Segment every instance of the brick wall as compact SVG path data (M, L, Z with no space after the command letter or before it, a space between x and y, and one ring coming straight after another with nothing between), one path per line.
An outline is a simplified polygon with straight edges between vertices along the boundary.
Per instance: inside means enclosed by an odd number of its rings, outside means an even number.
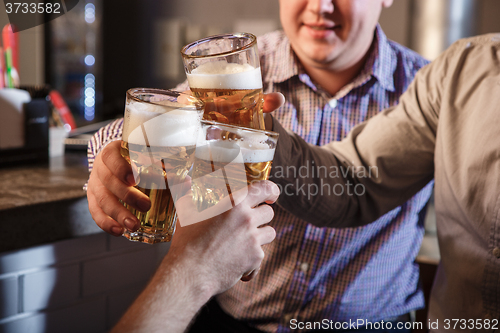
M145 285L168 249L169 243L152 245L131 242L122 237L117 238L100 232L96 234L16 251L0 253L0 333L79 332L106 332L112 327Z

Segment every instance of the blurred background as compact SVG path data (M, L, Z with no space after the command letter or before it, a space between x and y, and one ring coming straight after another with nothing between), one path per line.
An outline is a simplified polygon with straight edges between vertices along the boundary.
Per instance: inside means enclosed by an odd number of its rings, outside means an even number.
M191 0L166 0L162 1L144 0L80 0L77 6L67 13L46 24L20 32L20 75L22 84L49 84L61 93L71 110L79 126L118 117L123 113L125 91L134 86L170 88L185 79L179 51L182 46L201 37L225 32L244 31L259 35L280 27L278 0L221 0L213 1ZM394 0L394 4L383 12L380 22L389 38L413 49L431 60L454 41L462 37L500 31L500 0ZM5 12L0 12L0 24L5 25L8 21Z

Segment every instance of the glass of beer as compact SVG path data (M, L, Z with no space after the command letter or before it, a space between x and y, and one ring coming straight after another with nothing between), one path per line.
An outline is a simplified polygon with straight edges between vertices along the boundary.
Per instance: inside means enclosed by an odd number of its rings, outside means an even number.
M192 196L198 213L217 205L223 198L229 198L221 209L209 209L210 216L201 215L205 219L221 213L237 205L233 198L232 194L245 188L253 182L268 179L278 138L278 133L268 131L252 129L210 121L202 120L202 127L196 149L192 175Z
M150 211L142 212L124 203L127 208L138 218L141 224L140 228L134 232L125 231L123 235L130 240L152 244L170 241L175 228L176 212L174 205L177 199L189 190L189 181L186 182L186 177L193 165L195 149L203 111L203 101L189 95L169 90L136 88L127 91L121 148L121 154L131 165L136 183L135 187L148 196L151 201Z
M183 47L181 51L183 59L185 70L190 88L194 95L205 102L204 119L256 129L265 129L262 109L263 105L262 82L256 37L248 33L235 33L233 34L225 34L208 37L194 42Z

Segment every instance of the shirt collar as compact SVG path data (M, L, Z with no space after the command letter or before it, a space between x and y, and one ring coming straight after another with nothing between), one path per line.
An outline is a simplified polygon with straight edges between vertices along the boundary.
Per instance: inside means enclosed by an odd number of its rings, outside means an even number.
M375 33L374 46L372 53L367 61L366 66L371 66L371 73L379 82L384 89L392 92L395 91L394 80L394 75L397 65L397 59L396 54L392 48L385 34L379 25L377 25Z
M301 73L305 73L305 72L292 49L291 45L289 40L283 32L283 38L281 42L277 44L276 55L277 55L276 59L282 59L279 64L275 64L273 72L269 72L269 80L278 83L283 82Z
M397 63L396 54L392 49L386 36L378 24L375 31L375 37L373 42L373 46L370 50L371 53L366 62L364 68L358 76L352 81L356 81L369 75L375 77L380 83L383 88L389 91L395 91L393 76ZM297 75L302 74L307 75L292 49L288 38L284 38L283 42L278 44L277 54L281 54L283 61L280 65L275 67L280 69L273 71L269 77L270 81L278 83L283 82Z

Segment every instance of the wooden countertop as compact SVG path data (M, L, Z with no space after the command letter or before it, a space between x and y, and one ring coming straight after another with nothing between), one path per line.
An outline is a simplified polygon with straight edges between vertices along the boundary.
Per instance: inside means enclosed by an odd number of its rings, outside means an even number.
M83 186L88 178L88 172L86 154L83 150L75 152L67 152L64 156L51 158L48 165L26 165L0 169L0 222L3 231L0 237L0 252L9 251L100 232L103 232L94 222L88 210L87 198Z
M52 202L67 199L80 198L86 196L85 192L82 188L88 177L88 173L86 155L82 152L76 153L69 153L64 156L51 158L48 165L26 165L15 167L0 169L0 210L37 204Z

